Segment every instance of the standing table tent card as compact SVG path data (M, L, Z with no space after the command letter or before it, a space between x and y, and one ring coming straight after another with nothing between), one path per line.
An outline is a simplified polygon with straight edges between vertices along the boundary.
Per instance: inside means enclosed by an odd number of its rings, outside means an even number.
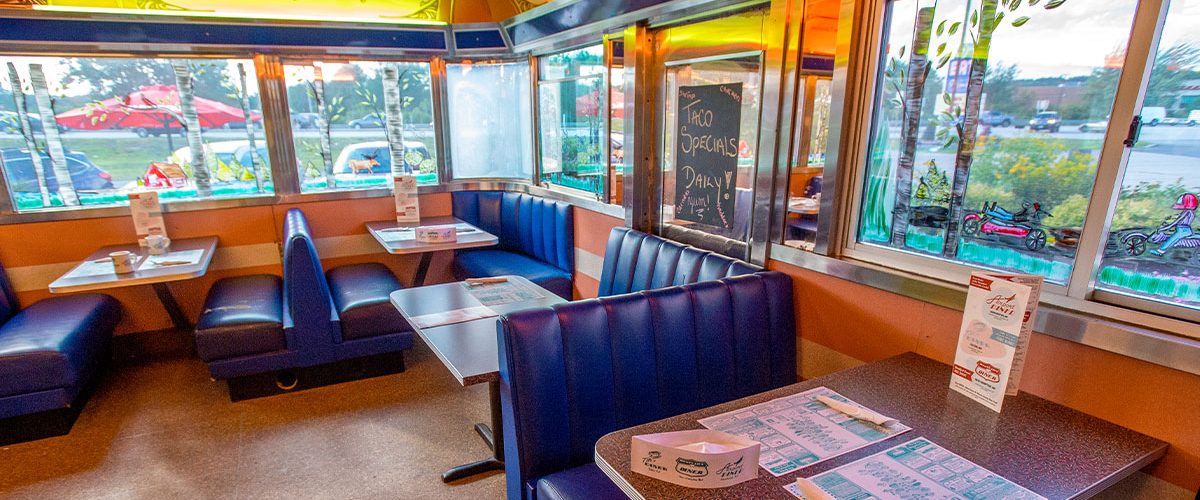
M416 176L408 174L398 174L394 176L394 190L397 222L401 224L409 224L414 225L419 224L420 220L419 200Z
M158 193L152 190L128 194L131 213L139 243L143 247L147 246L146 237L150 235L159 235L167 237L165 226L163 219Z
M970 278L964 315L950 384L951 388L999 412L1005 395L1013 395L1017 393L1040 294L1042 280L1041 276L984 273L974 272Z

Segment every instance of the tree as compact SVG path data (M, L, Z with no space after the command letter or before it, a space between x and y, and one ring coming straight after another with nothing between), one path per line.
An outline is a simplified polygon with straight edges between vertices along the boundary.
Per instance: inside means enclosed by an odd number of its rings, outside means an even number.
M180 112L183 118L182 123L185 128L190 151L193 177L199 196L206 197L211 195L211 184L201 132L199 118L194 101L195 97L191 69L186 61L178 60L173 63L179 102Z
M991 110L1014 116L1022 114L1022 106L1023 100L1019 99L1019 89L1015 83L1019 68L1014 64L1010 65L998 64L988 68L984 75L988 108Z
M906 70L905 86L902 110L901 136L903 143L895 178L896 201L892 223L891 243L895 246L905 246L911 200L912 178L926 78L930 71L929 56L929 46L936 8L931 6L918 9L917 18L909 61ZM904 56L902 48L900 58ZM941 51L946 47L942 44Z
M265 178L268 174L269 169L264 168L260 168L261 161L256 144L255 128L250 107L249 93L245 68L243 63L237 63L237 69L240 85L240 102L243 113L248 146L250 150L250 167L254 174L257 188L259 192L262 192L264 186Z
M400 95L399 72L395 64L386 64L384 68L383 82L384 98L386 105L384 122L390 150L391 164L393 173L407 173L410 169L406 168L406 164L404 156L404 146L402 102Z
M34 174L40 193L43 207L51 207L51 200L45 178L45 171L41 161L41 156L29 118L25 95L22 89L22 82L14 62L7 62L11 91L17 111L17 127L25 142L31 158L31 164L34 170ZM0 155L0 163L4 160Z
M54 173L59 189L60 198L66 206L74 206L79 205L80 201L74 187L60 137L53 105L52 105L46 78L41 64L30 64L29 69L30 81L43 125L43 132L46 142L46 148L52 164ZM38 151L31 149L30 155L39 155Z
M957 256L960 224L964 209L964 202L978 129L980 109L992 38L995 30L1001 26L1006 14L1015 14L1025 5L1034 6L1037 2L1024 2L1020 0L981 0L978 7L969 14L971 45L971 61L965 105L959 114L958 148L953 179L950 213L942 256L953 259ZM1040 6L1047 11L1063 6L1067 0L1050 0ZM1010 22L1013 27L1022 27L1032 19L1028 16L1020 16Z

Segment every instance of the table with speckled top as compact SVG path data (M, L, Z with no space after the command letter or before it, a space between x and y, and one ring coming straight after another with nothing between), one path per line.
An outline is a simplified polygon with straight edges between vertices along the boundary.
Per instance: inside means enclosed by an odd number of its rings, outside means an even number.
M745 499L794 498L782 487L800 477L810 477L921 436L1049 499L1088 498L1164 456L1168 444L1164 442L1024 392L1005 399L1002 413L996 413L949 388L950 366L913 353L904 354L723 404L607 434L596 443L595 463L632 498ZM635 435L703 428L696 420L822 386L827 387L855 401L910 426L913 430L861 449L776 478L760 468L758 478L732 487L710 490L690 489L631 472L630 462L631 437Z

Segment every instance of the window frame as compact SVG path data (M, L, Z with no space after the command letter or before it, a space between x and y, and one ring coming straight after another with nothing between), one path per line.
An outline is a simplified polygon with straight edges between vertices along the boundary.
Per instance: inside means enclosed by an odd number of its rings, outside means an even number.
M604 37L600 40L546 52L532 54L533 85L534 89L533 101L534 127L535 134L538 138L536 152L534 184L547 189L561 191L572 196L594 199L602 203L611 204L613 187L611 156L611 91L612 51L611 46L614 41L611 37ZM601 129L604 168L601 194L544 181L542 177L544 168L540 138L542 130L541 111L541 89L543 85L556 84L600 78L602 90L598 110L604 111ZM604 71L596 74L580 75L542 80L540 63L542 59L570 52L597 47L602 47Z
M872 138L885 56L884 37L890 22L893 0L869 7L858 26L857 49L862 55L857 82L847 82L847 73L835 71L834 102L845 104L858 97L862 97L862 107L832 118L831 128L837 126L841 134L831 134L826 150L838 157L827 156L827 169L832 165L840 183L845 183L839 200L830 202L841 208L838 219L845 225L840 235L818 232L818 255L840 257L857 265L880 269L905 279L936 283L954 290L962 289L969 272L988 269L923 254L859 241L859 227ZM1081 236L1067 285L1046 283L1042 302L1087 315L1174 333L1196 340L1200 339L1200 310L1097 288L1097 281L1110 220L1120 191L1129 151L1123 143L1128 131L1123 125L1107 128L1097 163L1097 171ZM1126 59L1120 75L1112 108L1111 123L1128 123L1138 113L1157 51L1158 39L1169 9L1168 3L1137 1L1126 47ZM771 256L780 255L783 261L805 261L799 250L774 243ZM822 239L827 245L822 253Z
M440 109L442 118L438 127L441 133L441 141L439 145L445 157L438 158L443 167L446 177L439 177L439 185L463 186L472 185L482 185L487 186L493 183L514 183L533 186L537 184L533 181L539 174L537 155L539 146L536 125L536 103L532 94L530 109L531 138L528 152L532 161L531 168L532 176L527 178L509 177L458 178L454 176L452 145L450 130L451 123L449 107L449 100L446 96L449 88L448 79L448 66L452 64L519 64L523 62L529 66L530 74L530 90L535 89L537 70L533 56L477 58L464 57L452 57L438 58L439 70L432 77L441 82L436 86L441 89L439 94L435 94L435 101L439 101L436 107Z
M263 117L263 140L271 160L272 192L261 192L245 195L171 200L163 203L164 212L203 210L218 208L267 205L276 202L285 189L279 178L274 161L275 149L268 138L271 133L268 124L267 100L263 98L264 91L263 64L269 62L261 53L251 50L227 50L216 48L200 52L138 51L116 51L111 49L90 51L71 46L58 47L54 45L38 50L20 46L6 46L0 43L0 54L6 57L53 57L86 59L99 58L130 60L134 59L243 60L252 61L256 72L255 81L259 91L260 111ZM51 207L22 211L18 209L12 195L6 173L0 172L0 225L61 220L72 220L129 215L128 204L109 204L67 207Z

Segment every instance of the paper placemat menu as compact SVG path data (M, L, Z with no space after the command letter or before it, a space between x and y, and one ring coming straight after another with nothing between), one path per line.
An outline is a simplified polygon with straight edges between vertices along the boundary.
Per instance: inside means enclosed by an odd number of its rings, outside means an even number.
M100 259L98 260L89 260L85 261L67 273L63 278L78 278L94 276L115 275L115 271L113 263L111 259Z
M951 499L986 499L1027 500L1045 498L941 447L925 438L919 437L906 443L851 463L808 478L811 483L834 499L843 500L870 498L892 498L902 500ZM793 482L784 488L798 498L806 498Z
M149 256L138 269L155 269L188 265L199 263L204 254L204 249L193 249L165 253L167 254Z
M708 428L752 439L762 444L759 464L776 477L834 457L911 430L897 421L884 426L850 417L816 400L817 395L864 407L825 387L820 387L808 391L699 420L700 424Z
M542 293L522 283L509 280L501 283L490 283L471 286L468 282L461 283L473 297L485 306L493 306L519 302L536 300L545 297Z
M474 320L497 316L496 312L485 306L476 306L438 313L427 314L411 318L411 323L415 328L422 329L461 323Z

